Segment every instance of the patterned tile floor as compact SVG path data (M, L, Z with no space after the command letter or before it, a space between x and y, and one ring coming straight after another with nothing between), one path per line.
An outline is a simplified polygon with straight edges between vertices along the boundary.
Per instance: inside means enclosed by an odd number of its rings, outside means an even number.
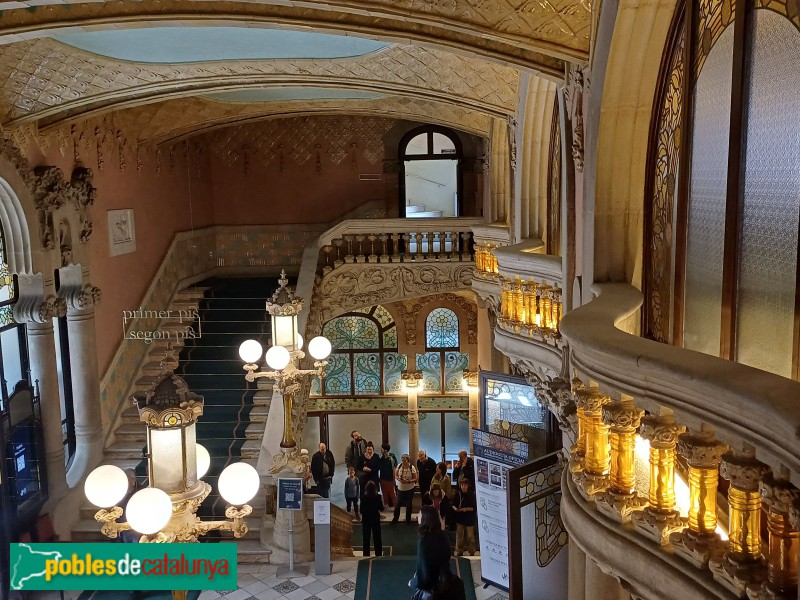
M200 596L200 600L347 600L354 598L358 559L334 561L331 575L323 576L313 576L313 565L309 565L310 576L291 579L276 579L277 565L239 565L239 590L227 592L203 592ZM484 589L482 585L476 588L476 600L504 600L509 597L506 593L491 587ZM470 560L473 572L473 581L480 582L480 560L476 558Z
M206 591L201 593L199 600L352 600L354 596L358 559L333 561L332 574L324 576L313 576L314 564L308 565L309 576L290 579L280 579L276 577L277 565L269 565L245 564L239 565L238 589L231 591ZM477 600L507 600L508 594L493 587L484 588L482 584L475 589ZM59 600L59 595L55 592L33 592L28 598L39 600ZM470 560L474 581L480 584L480 559L476 557ZM65 600L74 600L80 592L65 592Z

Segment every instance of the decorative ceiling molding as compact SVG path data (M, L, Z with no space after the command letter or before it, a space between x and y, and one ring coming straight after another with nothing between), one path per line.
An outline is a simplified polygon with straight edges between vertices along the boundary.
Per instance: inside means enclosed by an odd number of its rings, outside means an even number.
M287 85L309 85L359 89L447 102L500 116L513 114L518 100L519 74L516 69L476 58L470 58L439 50L410 45L396 45L381 51L353 59L233 61L168 65L120 62L79 50L51 40L43 39L0 47L0 122L8 127L35 121L43 128L113 110L166 99L224 90Z
M4 11L0 35L17 41L49 35L66 29L137 26L142 22L175 23L184 25L235 24L245 20L251 27L263 22L264 26L311 27L338 33L344 31L363 35L422 42L467 51L559 77L563 72L560 59L587 61L591 31L591 1L587 0L341 0L294 2L263 1L211 2L196 0L156 0L74 3L69 0L39 0L28 2L13 3L19 8Z
M157 143L172 142L184 136L199 134L230 126L243 124L264 119L327 114L341 114L386 117L442 125L485 137L489 134L492 119L484 113L442 102L430 101L398 96L392 96L371 100L305 100L248 104L219 102L197 97L151 104L114 113L115 122L124 126L127 131L137 132L139 143L153 142Z

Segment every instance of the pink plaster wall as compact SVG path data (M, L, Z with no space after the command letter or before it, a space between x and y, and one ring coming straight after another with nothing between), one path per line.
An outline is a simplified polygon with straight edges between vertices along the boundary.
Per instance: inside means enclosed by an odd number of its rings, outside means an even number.
M120 169L118 152L103 153L103 170L98 169L96 152L86 152L81 157L81 164L93 170L93 183L97 190L95 203L89 210L94 226L89 248L90 266L90 282L102 290L102 300L95 308L99 373L104 374L122 340L121 316L123 311L138 307L176 233L182 231L209 226L214 222L209 185L204 185L205 175L193 173L190 203L187 181L188 176L185 153L176 151L172 170L167 157L161 157L161 174L157 174L155 154L145 155L142 160L141 173L137 171L135 159L127 158L124 173ZM109 253L107 210L133 208L136 234L136 252L113 257ZM58 165L69 180L74 164L72 152L63 157L57 148L44 154L36 148L28 151L30 165Z

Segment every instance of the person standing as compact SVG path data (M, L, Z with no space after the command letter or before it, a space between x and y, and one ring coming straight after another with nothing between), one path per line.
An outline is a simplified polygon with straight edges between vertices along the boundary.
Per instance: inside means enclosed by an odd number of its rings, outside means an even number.
M360 483L356 473L355 468L351 467L348 472L348 477L345 481L345 497L347 505L347 511L350 512L352 506L354 506L354 513L356 521L360 518L359 511Z
M429 496L430 486L436 471L437 464L432 458L428 457L425 450L420 450L418 454L417 469L419 481L419 485L422 499L425 504L429 504Z
M333 455L324 442L319 443L319 450L312 456L310 469L318 491L319 495L325 498L329 498L331 485L335 467L335 460Z
M401 507L406 506L406 525L411 523L412 506L414 491L418 479L415 467L411 463L409 454L403 454L401 458L401 463L397 468L395 472L395 477L398 484L398 502L395 508L392 523L397 523L399 519Z
M447 472L447 468L445 462L441 462L436 466L436 470L431 483L431 490L434 484L438 485L442 491L445 497L449 499L451 497L452 489L452 482Z
M380 468L379 473L381 491L385 505L393 508L397 502L395 483L395 470L397 466L397 460L394 454L390 453L391 447L388 443L381 446Z
M470 489L474 489L475 479L474 463L465 450L459 451L459 462L454 466L453 475L457 485L461 479L467 479L469 482Z
M453 511L455 512L456 530L456 556L460 556L462 552L467 555L476 553L475 527L477 521L475 493L470 490L470 482L465 478L459 479L459 488L454 496L453 505Z
M450 562L452 551L446 535L442 530L439 514L432 506L422 506L419 517L419 539L417 545L417 552L416 571L413 578L409 581L408 585L416 590L411 600L429 600L435 598L443 573L451 573Z
M361 436L358 430L353 430L351 433L351 441L347 447L345 453L345 464L348 470L351 468L357 469L360 458L365 454L366 448L366 441Z
M362 499L366 491L367 482L374 482L376 489L380 489L380 481L379 477L380 465L380 458L374 452L374 448L371 442L367 446L364 456L360 460L356 470L362 473L361 482Z
M384 508L381 496L378 493L378 488L375 482L371 480L366 483L364 495L362 499L361 508L363 551L363 557L370 557L370 535L374 541L375 555L379 557L383 554L381 533L380 514Z

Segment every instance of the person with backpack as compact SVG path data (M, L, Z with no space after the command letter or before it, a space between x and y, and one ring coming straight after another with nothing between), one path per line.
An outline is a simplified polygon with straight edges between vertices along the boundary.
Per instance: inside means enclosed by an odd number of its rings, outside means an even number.
M397 460L394 454L390 453L391 447L389 444L382 444L381 449L380 466L379 470L380 478L380 486L384 501L385 506L393 508L397 502L395 478L395 470L397 466Z
M411 463L409 454L403 454L401 458L401 463L395 471L395 475L398 485L398 502L395 508L392 523L397 523L399 519L401 507L406 506L406 524L411 524L412 507L414 492L417 480L417 472L415 468Z

